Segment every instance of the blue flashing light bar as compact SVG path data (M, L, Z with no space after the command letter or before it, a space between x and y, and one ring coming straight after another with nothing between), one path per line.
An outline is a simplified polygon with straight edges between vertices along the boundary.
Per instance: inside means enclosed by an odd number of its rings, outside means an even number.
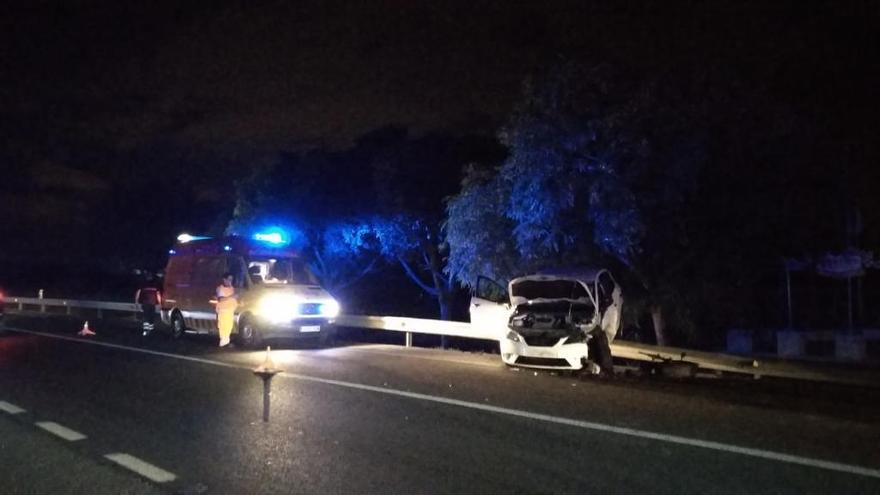
M284 242L282 237L280 233L258 233L254 235L255 239L260 241L267 242L275 244L280 244Z
M168 252L169 255L175 255L176 253L177 252L173 249L170 249Z
M253 239L258 241L277 246L289 244L289 239L287 233L281 229L277 228L273 228L263 232L258 232L253 235Z
M228 245L224 245L224 251L231 251L232 247Z

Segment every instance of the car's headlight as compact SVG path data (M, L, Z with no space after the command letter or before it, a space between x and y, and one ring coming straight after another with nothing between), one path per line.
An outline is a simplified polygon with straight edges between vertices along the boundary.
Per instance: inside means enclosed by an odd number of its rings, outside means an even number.
M507 334L507 339L514 342L522 342L522 338L517 332L511 331Z
M327 317L332 318L337 316L340 312L340 306L338 302L334 300L330 300L321 304L320 309L321 315Z
M289 320L295 317L300 301L298 297L287 295L267 295L260 299L258 310L259 314L265 318L273 322L277 322Z

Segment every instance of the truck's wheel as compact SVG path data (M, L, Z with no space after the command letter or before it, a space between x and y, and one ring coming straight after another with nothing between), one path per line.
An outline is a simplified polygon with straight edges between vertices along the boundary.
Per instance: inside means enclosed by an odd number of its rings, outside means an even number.
M328 326L328 329L326 331L322 332L319 338L319 342L321 347L327 347L334 344L336 340L337 334L337 330L335 326Z
M180 312L175 311L172 316L171 321L171 335L174 339L178 339L185 334L186 327L184 319L180 313Z
M243 347L248 348L256 348L261 347L262 341L261 333L254 323L248 318L243 318L239 320L238 337L239 344Z

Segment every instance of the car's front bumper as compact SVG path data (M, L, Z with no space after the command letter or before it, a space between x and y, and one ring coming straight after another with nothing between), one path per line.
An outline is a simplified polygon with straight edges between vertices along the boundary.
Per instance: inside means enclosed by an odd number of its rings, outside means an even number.
M588 348L585 342L568 344L558 343L553 346L530 346L523 341L516 342L505 337L500 343L501 356L504 363L513 366L545 369L578 370L582 369L588 357Z
M319 317L303 317L281 322L264 320L258 322L261 333L264 338L302 339L319 338L325 335L335 333L335 320L331 318Z

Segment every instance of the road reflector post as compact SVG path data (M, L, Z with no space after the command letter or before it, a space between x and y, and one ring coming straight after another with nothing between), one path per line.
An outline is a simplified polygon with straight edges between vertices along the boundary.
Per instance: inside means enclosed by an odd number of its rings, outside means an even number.
M273 377L283 370L277 368L271 358L271 348L267 346L265 359L263 363L252 372L261 379L263 384L263 422L269 422L271 383Z
M405 347L412 347L412 332L406 332L405 335Z

